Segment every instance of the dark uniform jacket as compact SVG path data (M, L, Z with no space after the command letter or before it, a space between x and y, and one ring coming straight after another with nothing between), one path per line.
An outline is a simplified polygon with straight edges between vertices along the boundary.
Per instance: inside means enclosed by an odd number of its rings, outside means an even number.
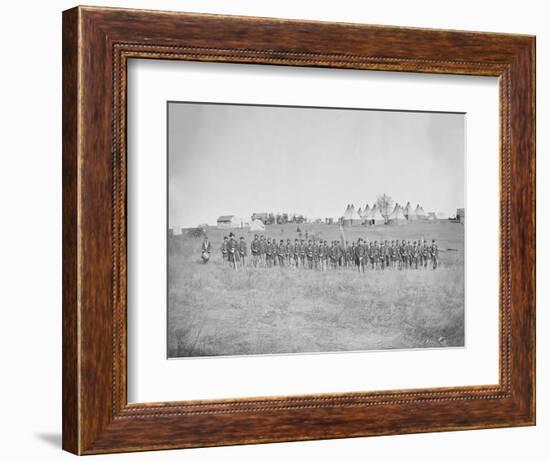
M312 250L313 257L314 259L318 259L319 257L319 246L316 244L314 244Z
M254 239L251 243L251 250L252 254L256 255L260 253L260 246L261 248L260 240L258 239Z
M227 248L229 254L229 258L232 259L233 257L237 257L236 251L238 246L238 244L235 240L231 239L230 239L228 243Z
M364 245L357 245L354 250L355 252L355 257L357 261L364 259L364 258L366 254L366 249Z

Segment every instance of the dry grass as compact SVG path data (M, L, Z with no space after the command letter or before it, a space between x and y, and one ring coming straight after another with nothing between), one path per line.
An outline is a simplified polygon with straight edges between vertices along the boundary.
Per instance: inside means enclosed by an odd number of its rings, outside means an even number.
M277 267L270 269L249 267L243 271L235 272L222 264L218 250L222 236L227 233L212 228L208 232L214 250L211 262L205 265L200 262L200 239L182 235L169 242L169 357L368 350L379 349L464 346L464 276L463 225L444 222L436 223L417 223L405 226L370 229L355 228L346 230L349 241L361 235L371 240L377 238L398 239L435 238L440 246L441 267L437 270L371 271L362 274L349 270L322 272ZM308 225L302 231L319 235L330 240L338 237L338 226ZM280 238L296 238L296 225L270 226L266 235ZM249 243L251 237L243 233Z

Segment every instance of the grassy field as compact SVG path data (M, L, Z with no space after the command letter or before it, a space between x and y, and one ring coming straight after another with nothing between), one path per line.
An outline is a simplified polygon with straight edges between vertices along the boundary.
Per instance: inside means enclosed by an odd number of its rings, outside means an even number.
M361 274L351 270L321 272L288 268L248 268L235 272L222 264L219 248L222 239L230 230L206 229L213 248L211 261L204 265L199 258L202 238L190 237L185 229L182 234L169 240L168 306L168 357L176 357L371 350L383 349L464 346L464 226L446 221L413 223L402 226L358 227L346 228L346 239L351 242L360 236L369 240L436 239L440 252L440 266L437 270L371 271ZM339 237L338 225L306 224L300 226L302 233L331 241ZM266 226L265 236L293 240L298 236L295 224ZM254 233L238 229L234 233L250 243Z

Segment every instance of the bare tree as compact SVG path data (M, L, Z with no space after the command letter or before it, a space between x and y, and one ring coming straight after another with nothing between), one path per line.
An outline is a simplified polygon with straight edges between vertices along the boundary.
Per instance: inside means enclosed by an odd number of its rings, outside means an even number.
M387 223L392 212L394 203L393 199L385 193L377 197L376 203L379 210L384 218L386 224Z

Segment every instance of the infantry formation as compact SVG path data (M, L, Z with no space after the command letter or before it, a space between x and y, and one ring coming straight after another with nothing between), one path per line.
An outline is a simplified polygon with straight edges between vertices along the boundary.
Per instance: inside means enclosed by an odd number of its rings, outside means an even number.
M423 239L411 241L399 240L370 241L360 238L350 243L335 240L330 242L322 239L295 239L293 244L291 239L277 241L273 238L255 235L249 247L243 236L238 239L231 232L229 236L224 236L220 249L221 259L227 267L237 270L248 266L271 268L276 267L298 269L317 270L321 271L351 269L361 272L368 270L378 270L437 269L439 261L439 249L434 239L429 243ZM210 259L211 244L206 236L200 248L204 264Z

